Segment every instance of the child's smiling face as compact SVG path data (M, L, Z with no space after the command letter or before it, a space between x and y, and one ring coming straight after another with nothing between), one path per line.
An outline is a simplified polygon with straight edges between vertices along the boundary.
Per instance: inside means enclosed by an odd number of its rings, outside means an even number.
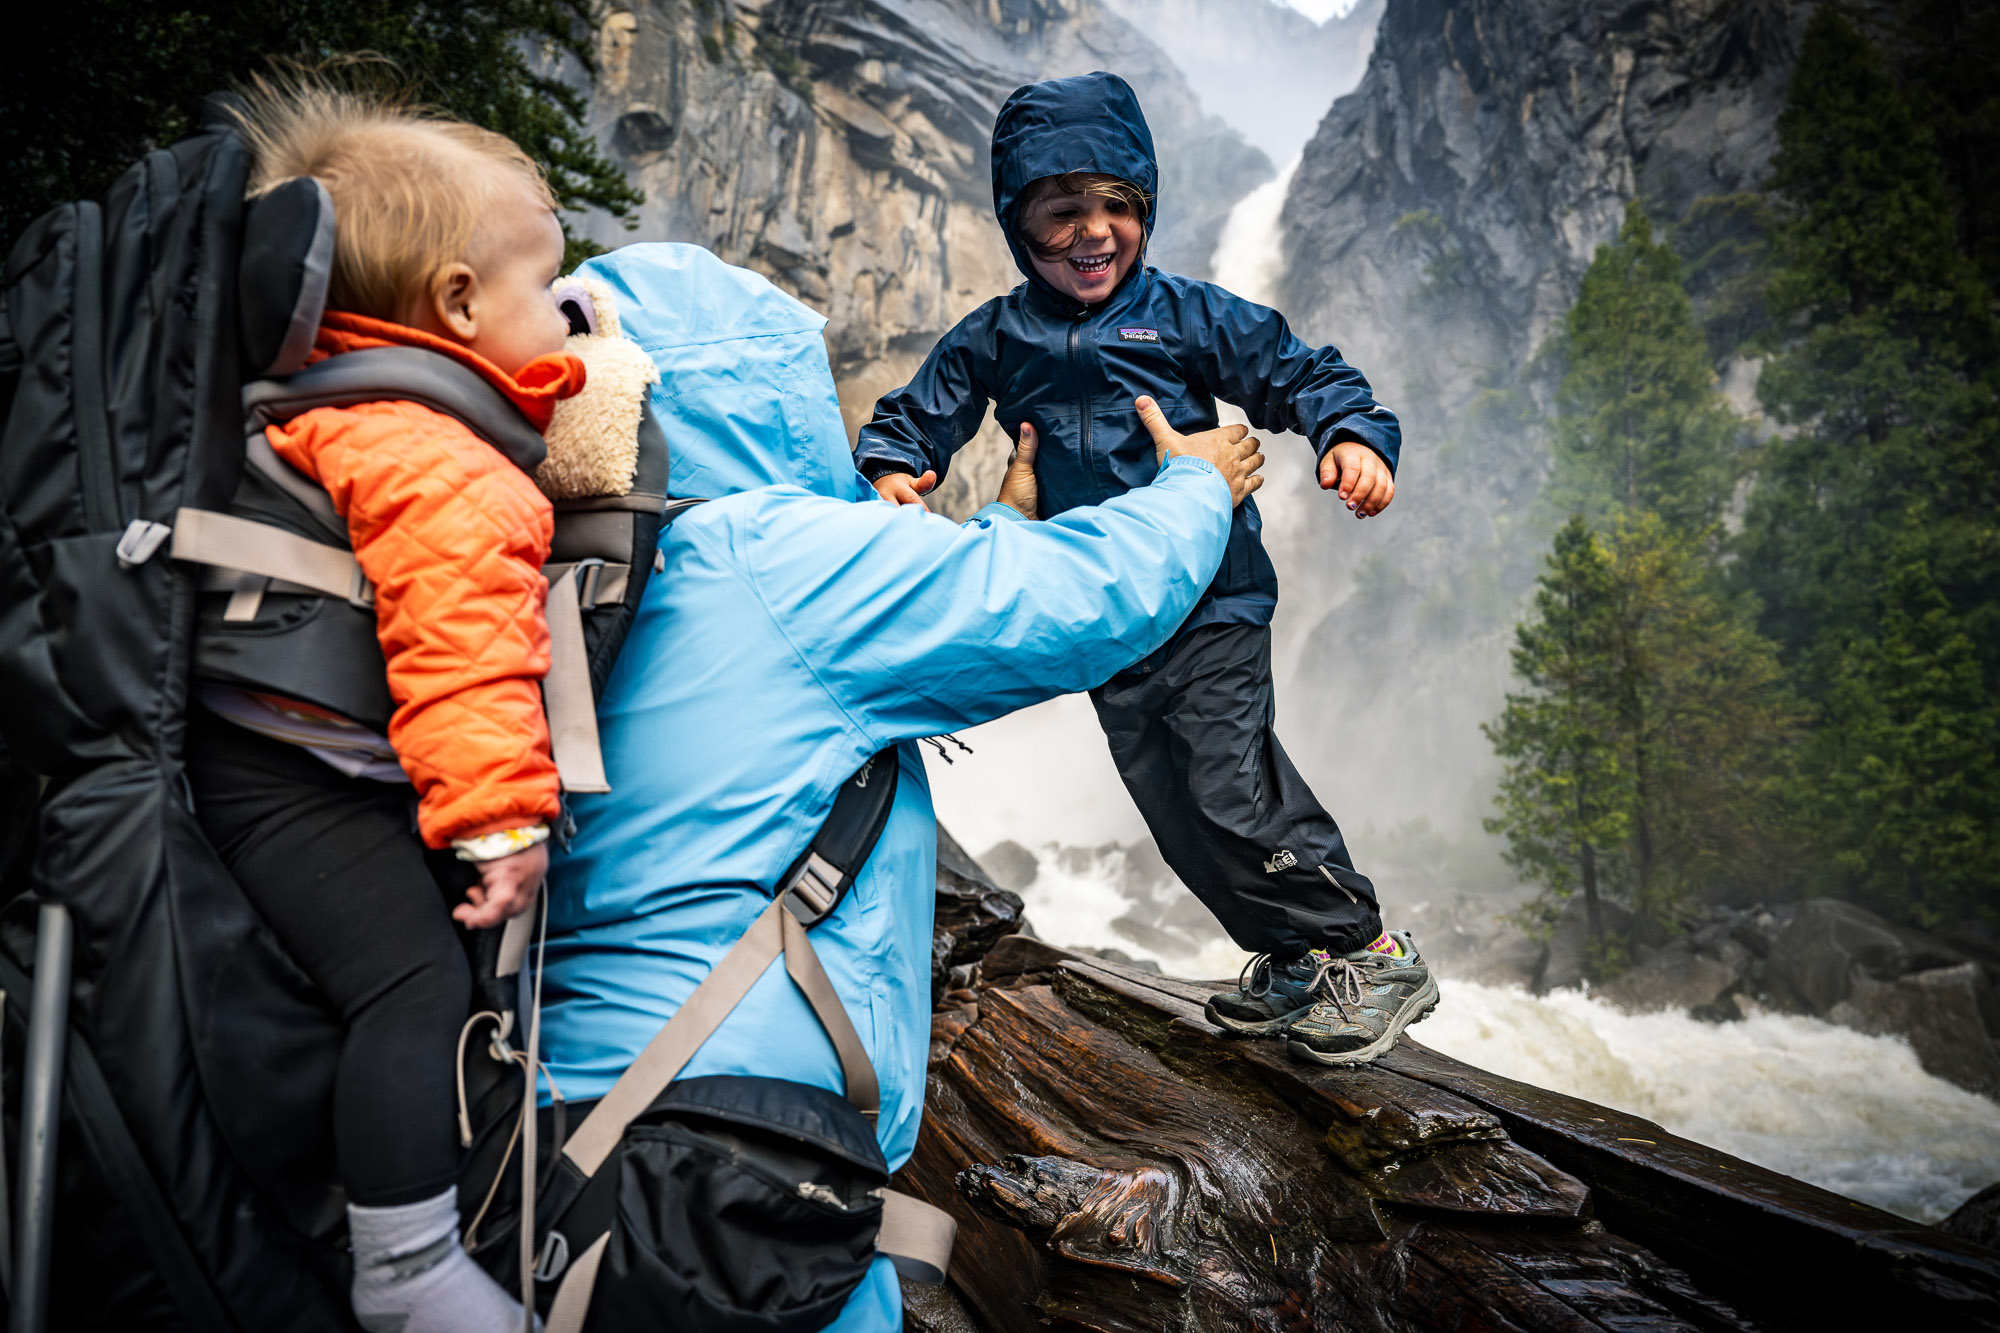
M1021 224L1036 274L1055 289L1089 306L1108 298L1140 259L1145 240L1144 218L1133 188L1108 175L1081 174L1038 182L1021 208Z

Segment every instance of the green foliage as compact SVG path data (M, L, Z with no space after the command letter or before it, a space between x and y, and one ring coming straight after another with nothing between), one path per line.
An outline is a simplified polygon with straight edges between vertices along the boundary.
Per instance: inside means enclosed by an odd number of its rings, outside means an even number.
M1799 772L1797 801L1828 861L1814 870L1820 888L1865 896L1885 911L1933 922L1953 913L2000 913L2000 858L1994 854L2000 771L1991 760L2000 669L2000 345L1992 294L1967 248L1977 238L1947 180L1928 124L1853 19L1829 5L1810 21L1781 121L1775 181L1781 207L1768 292L1772 323L1760 395L1768 413L1792 429L1769 447L1738 545L1737 578L1765 603L1765 628L1780 643L1797 688L1814 710L1814 734Z
M1578 891L1622 898L1648 922L1671 925L1692 899L1768 877L1780 837L1783 768L1797 719L1772 645L1754 630L1752 606L1719 590L1709 561L1710 533L1680 531L1653 513L1616 519L1608 535L1598 535L1579 515L1558 533L1528 621L1518 628L1513 667L1527 688L1513 695L1486 734L1506 766L1490 831L1507 837L1510 861L1557 902Z
M1549 495L1559 512L1579 512L1600 523L1614 514L1658 513L1681 530L1704 528L1717 521L1741 473L1743 425L1718 395L1704 337L1697 326L1675 251L1654 230L1641 205L1631 203L1617 242L1599 248L1566 319L1559 350L1566 367L1557 392L1556 468Z
M574 87L542 71L567 57L588 73L595 67L591 0L203 0L199 3L159 4L145 0L93 0L79 4L28 6L12 22L9 66L0 84L0 158L9 164L10 188L0 206L0 235L10 238L42 211L65 200L97 194L145 150L171 142L195 129L202 97L265 69L273 56L319 62L342 53L371 52L393 61L422 101L514 138L543 166L564 208L601 208L628 222L640 197L598 149L584 125L584 99Z
M1848 891L1929 926L1991 910L1994 867L2000 859L2000 709L1987 687L1971 640L1930 573L1920 530L1896 542L1872 633L1853 642L1837 660L1807 764L1812 811Z

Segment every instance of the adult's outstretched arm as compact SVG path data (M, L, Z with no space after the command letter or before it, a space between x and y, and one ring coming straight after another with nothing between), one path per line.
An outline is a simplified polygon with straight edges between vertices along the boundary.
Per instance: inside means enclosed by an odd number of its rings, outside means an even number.
M805 503L762 509L760 530L735 534L746 570L765 608L827 693L874 747L973 725L1057 695L1092 688L1166 642L1213 578L1226 544L1232 505L1229 485L1204 458L1173 457L1151 486L1041 522L1025 521L1004 506L991 506L963 526L911 506Z

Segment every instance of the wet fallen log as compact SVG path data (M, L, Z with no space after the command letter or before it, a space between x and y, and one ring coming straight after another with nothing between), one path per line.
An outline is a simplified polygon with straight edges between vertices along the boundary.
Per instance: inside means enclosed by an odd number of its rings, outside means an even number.
M1231 1039L1200 1016L1210 985L1174 980L1007 934L982 951L959 940L942 951L925 1129L902 1185L961 1218L953 1296L912 1304L911 1326L941 1333L1014 1333L1051 1326L1129 1333L1163 1330L1708 1330L1848 1328L1882 1318L1926 1327L2000 1330L2000 1255L1672 1136L1652 1123L1475 1070L1409 1041L1371 1068L1336 1070L1293 1064L1280 1043ZM982 876L952 848L956 920L996 929L1007 903L974 891Z

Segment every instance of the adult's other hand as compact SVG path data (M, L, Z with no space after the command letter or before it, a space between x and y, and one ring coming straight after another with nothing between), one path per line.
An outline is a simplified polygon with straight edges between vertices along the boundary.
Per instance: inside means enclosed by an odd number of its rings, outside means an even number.
M1139 416L1155 442L1157 459L1163 465L1168 457L1187 454L1202 458L1214 465L1230 486L1233 504L1238 505L1262 485L1263 479L1258 471L1265 460L1259 440L1249 435L1247 427L1239 424L1220 427L1190 435L1181 434L1170 425L1153 399L1142 395L1135 402Z
M1024 422L1020 429L1020 435L995 502L1010 505L1028 519L1038 519L1038 485L1034 469L1034 463L1038 446L1038 436L1033 426Z

